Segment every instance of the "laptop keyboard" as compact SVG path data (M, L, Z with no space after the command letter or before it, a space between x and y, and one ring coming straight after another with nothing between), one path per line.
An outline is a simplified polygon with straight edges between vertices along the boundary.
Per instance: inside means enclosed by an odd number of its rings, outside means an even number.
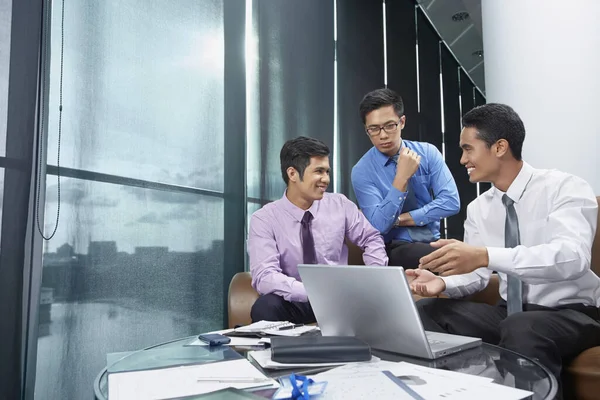
M431 338L430 335L428 335L426 334L428 342L431 345L436 345L443 344L446 342L438 340L434 339Z
M437 345L445 343L443 342L438 340L432 339L428 339L429 344L432 345Z

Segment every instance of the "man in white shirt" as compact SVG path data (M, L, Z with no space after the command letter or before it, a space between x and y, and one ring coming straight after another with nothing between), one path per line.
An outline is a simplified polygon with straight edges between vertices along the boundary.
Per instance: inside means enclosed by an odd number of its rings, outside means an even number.
M473 109L464 116L460 144L463 151L461 162L467 169L471 182L492 182L494 186L468 205L464 241L441 240L431 244L438 250L420 259L419 270L406 270L407 275L415 277L410 286L414 293L424 296L436 296L443 293L451 298L426 298L417 303L424 327L428 330L478 337L489 343L498 345L537 360L549 369L559 381L563 362L567 362L588 348L600 345L600 278L590 269L591 249L596 229L598 208L596 197L590 185L578 177L554 170L538 170L521 160L521 152L525 134L523 122L513 108L500 104L488 104ZM492 271L499 272L501 301L495 306L458 299L482 290L487 286Z

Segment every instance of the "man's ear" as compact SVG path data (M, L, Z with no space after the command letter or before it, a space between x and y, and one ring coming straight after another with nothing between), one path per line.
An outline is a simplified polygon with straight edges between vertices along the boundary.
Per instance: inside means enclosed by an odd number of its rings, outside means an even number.
M495 148L495 153L496 157L500 158L509 153L510 149L509 143L504 139L500 139L494 144Z
M400 129L404 129L406 121L406 117L404 114L400 119Z
M288 178L290 182L297 182L299 179L299 175L297 170L293 167L288 167L288 169L286 170Z

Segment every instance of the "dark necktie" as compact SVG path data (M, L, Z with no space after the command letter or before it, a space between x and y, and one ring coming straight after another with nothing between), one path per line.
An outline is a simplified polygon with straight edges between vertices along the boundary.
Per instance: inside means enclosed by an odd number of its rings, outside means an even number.
M428 243L435 240L433 235L429 227L425 226L415 226L413 227L405 227L407 230L411 238L415 242L423 242ZM412 187L411 186L412 178L408 180L406 200L405 198L401 212L408 212L420 208ZM389 159L388 163L392 162L397 165L399 154L396 154Z
M505 230L505 248L513 248L520 245L520 239L518 219L514 205L514 201L504 194L502 198L502 201L506 209ZM522 311L523 300L522 297L522 283L520 279L514 276L507 274L507 307L508 315Z
M314 241L311 229L311 223L313 216L309 211L306 211L303 217L301 224L302 225L301 234L303 254L303 258L304 264L316 264L317 262L316 253L315 248Z

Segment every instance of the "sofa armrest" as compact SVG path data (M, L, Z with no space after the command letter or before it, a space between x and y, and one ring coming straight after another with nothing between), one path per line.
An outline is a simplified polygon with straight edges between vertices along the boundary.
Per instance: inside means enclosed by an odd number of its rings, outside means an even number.
M470 301L489 304L490 305L496 305L500 299L499 290L499 282L498 275L495 273L491 275L491 276L488 284L486 288L479 292L469 296L466 299Z
M251 323L251 319L250 312L254 302L258 299L259 295L251 285L252 278L250 272L241 272L234 275L229 287L228 302L228 321L229 329L239 325L247 325Z

